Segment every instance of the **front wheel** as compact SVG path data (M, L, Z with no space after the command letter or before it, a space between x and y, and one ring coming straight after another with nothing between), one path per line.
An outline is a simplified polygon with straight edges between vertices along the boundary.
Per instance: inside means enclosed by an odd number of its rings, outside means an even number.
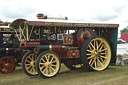
M38 75L38 74L35 68L35 64L36 58L34 52L30 51L31 52L27 52L23 57L21 63L22 61L22 69L26 75L27 74L29 76L34 76Z
M94 71L101 71L106 69L109 65L111 58L111 49L108 43L104 38L100 37L92 37L90 38L89 38L86 40L84 42L81 49L81 56L82 62L87 70Z
M13 58L14 57L2 57L0 60L0 69L1 73L7 74L8 73L12 72L15 68L15 62Z
M36 69L38 73L41 77L45 77L49 78L55 76L59 71L61 66L59 57L55 52L49 51L45 51L41 53L38 57L36 63Z

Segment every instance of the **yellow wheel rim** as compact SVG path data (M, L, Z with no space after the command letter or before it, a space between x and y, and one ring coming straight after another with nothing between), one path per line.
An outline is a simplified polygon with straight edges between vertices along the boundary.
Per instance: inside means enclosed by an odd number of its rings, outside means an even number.
M39 62L39 67L42 74L47 77L51 77L55 75L56 75L56 74L58 71L60 66L58 57L54 54L52 53L46 53L46 54L42 56Z
M107 41L102 38L96 38L92 40L89 44L87 49L87 53L86 56L87 54L87 59L89 63L90 66L95 70L99 71L103 70L109 65L111 58L111 50L109 45Z
M25 63L25 68L28 73L32 75L37 75L38 74L35 68L35 58L34 53L29 54L26 58Z

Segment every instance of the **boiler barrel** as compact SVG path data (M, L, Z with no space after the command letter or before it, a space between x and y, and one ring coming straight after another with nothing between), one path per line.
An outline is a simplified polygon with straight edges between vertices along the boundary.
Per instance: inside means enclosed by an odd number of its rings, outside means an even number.
M42 45L38 46L35 46L41 50L48 50L52 51L57 52L57 53L61 51L63 46L59 45Z

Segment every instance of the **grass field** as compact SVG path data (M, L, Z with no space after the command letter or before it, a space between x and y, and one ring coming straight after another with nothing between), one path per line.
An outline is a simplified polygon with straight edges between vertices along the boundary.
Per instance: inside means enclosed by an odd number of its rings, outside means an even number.
M17 67L16 70L11 73L7 74L4 74L0 73L0 85L128 85L128 65L122 67L120 66L109 66L109 68L107 70L99 72L88 72L88 71L84 69L78 70L71 70L67 69L63 64L59 73L59 74L52 78L48 78L44 79L45 78L39 77L40 76L30 78L30 77L25 74L24 73L21 68L22 67Z

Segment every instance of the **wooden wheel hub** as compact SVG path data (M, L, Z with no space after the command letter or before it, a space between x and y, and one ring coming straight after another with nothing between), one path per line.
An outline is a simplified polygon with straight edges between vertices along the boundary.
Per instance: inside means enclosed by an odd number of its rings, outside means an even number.
M50 62L45 62L45 66L49 66L47 67L51 66L52 63Z
M10 65L11 64L7 63L6 62L5 67L9 67Z
M34 66L34 63L36 62L33 61L29 63L31 64L29 65Z

